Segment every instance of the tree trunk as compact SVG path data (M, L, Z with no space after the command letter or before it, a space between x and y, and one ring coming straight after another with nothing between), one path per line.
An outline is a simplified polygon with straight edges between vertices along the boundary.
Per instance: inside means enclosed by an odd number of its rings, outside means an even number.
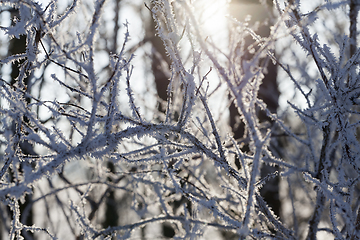
M231 4L230 13L231 15L240 21L244 21L244 19L247 15L251 15L251 19L250 24L253 24L258 21L260 22L260 26L256 33L263 37L268 37L270 34L270 27L264 24L265 18L270 15L266 12L266 8L260 4L260 1L256 2L255 0L250 1L244 0L233 0ZM258 97L266 103L268 109L273 113L277 112L279 93L277 82L277 66L273 65L271 61L268 61L268 63L264 63L265 67L264 78L259 90ZM277 216L280 216L279 182L279 178L275 177L270 179L263 187L260 192L264 199L272 209ZM233 101L229 109L230 113L230 125L232 129L234 137L237 140L244 138L245 139L246 130L243 122L241 122L240 117L234 102ZM261 170L262 179L278 170L278 168L264 165ZM266 115L265 112L258 110L258 115L260 122L272 122ZM245 40L245 47L254 43L253 37L249 36ZM242 61L249 60L253 57L252 53L246 52ZM248 145L246 144L241 148L245 152L249 151ZM239 169L240 167L239 160L235 156L235 163ZM272 9L272 4L271 1L267 3L267 9ZM267 61L265 58L261 61Z
M27 75L27 77L23 79L17 79L20 73L20 65L25 64L25 60L18 62L12 63L11 72L11 85L15 85L17 81L23 81L23 83L27 92L30 92L31 90L29 86L31 75ZM11 40L9 44L8 55L12 55L16 54L25 53L26 51L26 36L22 35L19 39L15 38ZM32 193L25 196L25 200L22 204L19 200L21 222L28 226L33 226L33 212L34 211L30 210L28 216L23 215L24 210L26 209L29 204L31 206L32 197ZM27 155L37 155L34 151L33 147L30 143L26 141L22 141L19 145L22 154ZM33 233L22 230L22 235L27 239L33 239ZM13 19L14 17L19 15L18 10L12 9L10 11ZM30 123L27 117L23 115L22 124L26 124ZM22 162L19 171L21 172L24 167L26 168L25 164L30 164L26 162ZM17 134L15 128L16 130L15 124L19 124L21 123L14 123L14 134ZM30 99L26 98L27 105L30 103ZM10 177L14 174L10 173Z

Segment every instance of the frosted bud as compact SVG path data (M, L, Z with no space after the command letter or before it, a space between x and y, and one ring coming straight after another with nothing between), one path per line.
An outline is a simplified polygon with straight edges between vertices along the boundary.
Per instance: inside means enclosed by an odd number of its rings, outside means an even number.
M174 32L172 32L168 34L169 39L174 43L177 44L180 40L180 36Z
M113 71L114 71L116 66L117 60L117 55L116 54L112 54L111 56L110 54L110 66Z
M193 53L194 58L197 59L201 59L201 52L194 50Z

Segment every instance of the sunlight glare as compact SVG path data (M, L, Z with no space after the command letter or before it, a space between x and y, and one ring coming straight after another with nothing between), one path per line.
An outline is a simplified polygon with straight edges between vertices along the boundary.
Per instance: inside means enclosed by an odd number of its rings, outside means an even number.
M228 14L228 0L197 0L192 2L195 14L199 14L198 16L199 22L199 26L201 26L203 32L206 36L210 38L217 44L225 43L226 44L228 37L227 19L226 18Z

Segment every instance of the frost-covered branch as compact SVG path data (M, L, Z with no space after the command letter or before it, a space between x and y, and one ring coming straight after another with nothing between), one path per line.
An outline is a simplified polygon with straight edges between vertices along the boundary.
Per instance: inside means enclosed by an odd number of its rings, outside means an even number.
M197 239L211 234L226 239L317 239L324 231L338 239L355 239L359 234L360 161L359 126L359 51L356 46L356 3L350 0L349 32L341 32L344 28L326 25L331 11L347 16L345 9L349 1L319 1L319 7L304 10L300 1L275 2L275 9L266 21L252 24L249 19L224 18L224 48L203 27L208 17L206 7L198 8L203 0L177 1L157 0L139 8L139 25L146 27L145 16L151 17L156 25L156 36L145 36L142 40L132 33L138 26L130 21L120 24L122 9L134 11L136 3L130 6L109 0L98 0L86 2L73 1L67 6L55 0L44 6L34 1L0 1L20 12L11 25L0 28L7 38L27 38L24 52L1 57L1 63L19 71L13 78L3 66L0 82L0 201L1 217L8 239L20 239L24 236L30 239L61 238L65 232L77 238L100 239L112 236L127 239L137 237ZM285 99L276 112L265 98L277 93L265 88L270 61L277 65L279 72L277 79L279 86L286 86L282 93ZM169 78L162 99L155 86L156 73L150 74L148 62L159 64L153 67ZM239 139L232 136L227 107L233 102L238 116L235 122L244 129ZM279 179L279 206L272 206L264 192L274 178ZM156 37L161 39L164 55L149 47L146 41ZM257 29L270 23L268 36L261 35ZM25 223L28 217L33 218L33 224ZM155 106L160 101L166 108ZM120 42L120 31L125 34ZM264 172L269 167L275 171Z

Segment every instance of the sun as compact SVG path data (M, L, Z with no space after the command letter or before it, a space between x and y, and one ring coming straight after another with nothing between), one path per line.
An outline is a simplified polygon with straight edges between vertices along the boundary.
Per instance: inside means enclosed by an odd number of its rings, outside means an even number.
M229 38L229 32L230 24L234 22L231 19L241 22L247 22L250 26L254 24L258 21L263 22L269 17L263 6L260 5L258 1L254 0L248 2L242 1L228 0L189 0L190 3L194 10L194 13L196 17L198 22L198 26L201 28L202 34L211 39L217 44L225 44L227 39Z
M227 18L228 14L229 0L194 0L191 1L194 11L194 13L198 19L201 30L207 37L213 39L215 42L220 41L224 41L228 36L228 27L227 23L228 19Z

